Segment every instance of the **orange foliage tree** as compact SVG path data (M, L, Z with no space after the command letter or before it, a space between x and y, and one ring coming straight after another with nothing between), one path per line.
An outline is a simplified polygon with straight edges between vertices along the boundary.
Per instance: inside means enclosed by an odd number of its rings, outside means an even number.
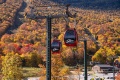
M116 76L116 80L120 80L120 73Z

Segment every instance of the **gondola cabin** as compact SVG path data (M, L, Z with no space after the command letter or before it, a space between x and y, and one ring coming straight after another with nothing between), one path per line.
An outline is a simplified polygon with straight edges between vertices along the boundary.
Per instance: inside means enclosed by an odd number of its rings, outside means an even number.
M64 42L66 46L70 46L74 47L77 46L78 40L78 35L75 28L70 28L66 30L64 37Z
M61 50L62 45L61 44L60 40L53 40L53 42L51 44L51 48L52 54L59 54Z

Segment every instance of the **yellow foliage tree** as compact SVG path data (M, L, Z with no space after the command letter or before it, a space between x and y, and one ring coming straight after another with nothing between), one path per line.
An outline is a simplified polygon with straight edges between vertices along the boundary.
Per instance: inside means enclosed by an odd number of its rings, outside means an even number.
M51 77L52 75L51 79L54 80L61 80L61 77L62 79L65 75L69 74L69 68L68 67L64 67L64 62L63 64L62 58L60 54L53 54L51 58ZM40 74L39 72L40 76L41 77L39 78L44 80L46 77L46 69L44 65L40 64L39 66L41 69ZM65 80L64 78L63 80Z
M16 53L15 55L12 51L11 53L7 53L6 56L2 56L2 73L3 75L2 80L21 80L22 78L22 74L21 70L22 72L21 65L21 59L19 55Z
M116 55L115 50L114 50L109 47L104 46L104 47L99 49L92 58L92 61L99 61L97 62L105 63L107 61L105 60L111 61L110 55L111 56L115 56Z
M52 59L52 71L51 69L52 75L52 80L59 80L59 78L64 76L69 73L69 68L68 67L64 67L64 64L62 60L61 54L53 54L52 57L51 61ZM59 76L59 77L58 78L58 76Z

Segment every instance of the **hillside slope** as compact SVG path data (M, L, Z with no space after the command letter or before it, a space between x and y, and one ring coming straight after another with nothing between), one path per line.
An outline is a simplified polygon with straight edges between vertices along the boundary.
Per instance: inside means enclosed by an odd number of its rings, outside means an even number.
M86 9L120 9L120 0L63 0L65 1L61 0L63 1L59 0L51 0L59 3L69 4L68 3L72 4L72 6L73 6Z
M2 4L3 3L7 1L5 0L0 0L0 4Z

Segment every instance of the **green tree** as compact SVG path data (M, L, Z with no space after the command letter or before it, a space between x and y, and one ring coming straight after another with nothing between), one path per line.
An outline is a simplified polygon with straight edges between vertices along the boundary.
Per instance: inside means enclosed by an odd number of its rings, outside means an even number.
M2 80L21 80L22 78L22 73L21 70L22 72L21 68L22 70L21 65L21 60L20 56L16 53L16 54L12 52L10 53L8 53L4 56L2 56L2 72L3 76Z

